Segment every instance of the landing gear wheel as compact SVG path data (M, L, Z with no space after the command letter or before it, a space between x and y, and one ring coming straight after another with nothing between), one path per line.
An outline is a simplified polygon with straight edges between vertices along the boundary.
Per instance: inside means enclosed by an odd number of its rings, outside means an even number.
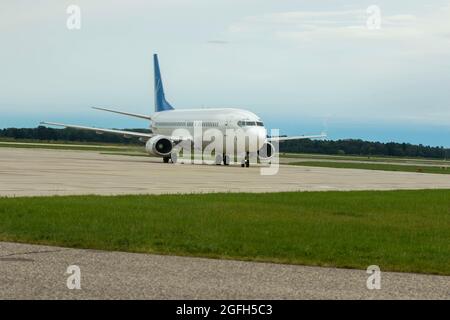
M245 162L245 167L249 167L250 166L250 162L248 158Z
M215 160L215 164L217 165L221 165L223 160L223 156L219 155L216 155Z
M177 163L178 157L179 156L175 153L172 153L170 156L171 161L173 164Z
M165 163L169 163L170 157L163 157L163 162Z
M227 155L223 154L223 164L227 166L228 165L230 164L230 159L229 155Z

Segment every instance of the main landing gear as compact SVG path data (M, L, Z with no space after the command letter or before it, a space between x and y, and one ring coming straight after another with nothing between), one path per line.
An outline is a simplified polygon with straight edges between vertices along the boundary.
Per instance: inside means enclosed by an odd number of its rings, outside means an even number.
M163 162L165 163L169 163L170 160L173 164L177 163L177 161L178 157L176 153L173 153L169 156L167 156L163 157Z
M230 156L225 154L221 154L223 155L216 155L215 160L215 164L217 165L221 165L222 163L227 166L230 164Z
M246 152L246 156L245 157L242 161L241 163L241 167L248 167L250 166L249 153L250 152Z
M221 154L223 155L216 155L215 160L215 164L217 165L221 165L222 163L227 166L228 165L230 164L230 156L226 154ZM241 167L250 167L249 152L246 152L246 156L245 157L242 161L241 163Z
M226 166L230 165L231 159L229 155L225 154L219 155L221 154L215 156L215 163L216 165L220 165L222 164ZM173 153L169 156L167 156L163 157L163 163L167 163L171 162L175 164L177 162L177 158L178 158L176 153ZM245 157L241 162L241 167L249 167L250 165L249 152L246 152L246 156Z

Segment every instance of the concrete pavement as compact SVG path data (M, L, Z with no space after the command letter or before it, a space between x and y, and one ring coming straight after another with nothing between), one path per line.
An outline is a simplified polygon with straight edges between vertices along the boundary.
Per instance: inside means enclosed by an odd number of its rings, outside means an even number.
M340 169L281 165L277 175L260 175L261 167L242 168L238 166L194 165L186 164L175 165L171 164L163 164L161 159L146 157L101 154L100 152L85 151L8 148L1 147L0 152L0 196L31 196L97 194L101 195L186 193L199 192L266 192L291 191L363 190L421 189L434 188L450 188L450 179L448 175L401 172L392 172L350 169Z
M0 299L450 299L450 277L418 274L381 272L381 290L368 290L366 286L368 274L363 270L340 269L211 259L73 249L12 243L0 242ZM81 275L81 289L68 290L66 282L69 276L66 272L69 265L76 265L80 267Z

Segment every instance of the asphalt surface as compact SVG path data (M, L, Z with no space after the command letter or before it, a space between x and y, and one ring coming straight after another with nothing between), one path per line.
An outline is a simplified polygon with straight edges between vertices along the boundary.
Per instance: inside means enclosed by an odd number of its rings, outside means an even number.
M429 275L385 272L381 271L381 289L368 290L366 284L369 274L362 270L339 269L211 259L85 250L0 242L0 299L450 299L450 277ZM68 289L67 280L70 275L66 273L69 265L77 265L81 270L80 289Z
M242 168L238 166L197 165L185 164L163 164L161 159L157 158L103 154L95 151L79 151L11 148L1 147L0 152L0 196L31 196L93 194L107 195L128 194L153 194L211 192L266 192L291 191L363 190L421 189L434 188L450 188L450 179L448 175L349 169L324 168L281 165L276 175L261 175L262 167Z
M0 242L0 299L450 299L450 277L400 273L382 272L381 290L367 290L366 283L368 275L364 270L353 270L246 262L238 261L83 250ZM311 190L375 190L441 188L450 188L450 179L445 175L344 169L281 166L278 174L271 176L260 175L260 167L247 168L199 165L179 165L163 164L160 159L101 154L100 152L32 149L0 148L0 196L26 196L82 194L148 194L231 191L236 192L261 192ZM78 265L81 270L81 290L69 290L66 285L67 277L66 270L69 265Z

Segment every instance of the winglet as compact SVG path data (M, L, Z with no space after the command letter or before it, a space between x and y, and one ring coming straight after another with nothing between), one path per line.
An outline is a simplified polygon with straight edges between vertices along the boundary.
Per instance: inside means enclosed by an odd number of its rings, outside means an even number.
M175 109L166 101L164 91L159 65L158 58L157 54L154 54L153 59L154 57L154 80L155 102L155 112L159 112L164 111L171 110Z

